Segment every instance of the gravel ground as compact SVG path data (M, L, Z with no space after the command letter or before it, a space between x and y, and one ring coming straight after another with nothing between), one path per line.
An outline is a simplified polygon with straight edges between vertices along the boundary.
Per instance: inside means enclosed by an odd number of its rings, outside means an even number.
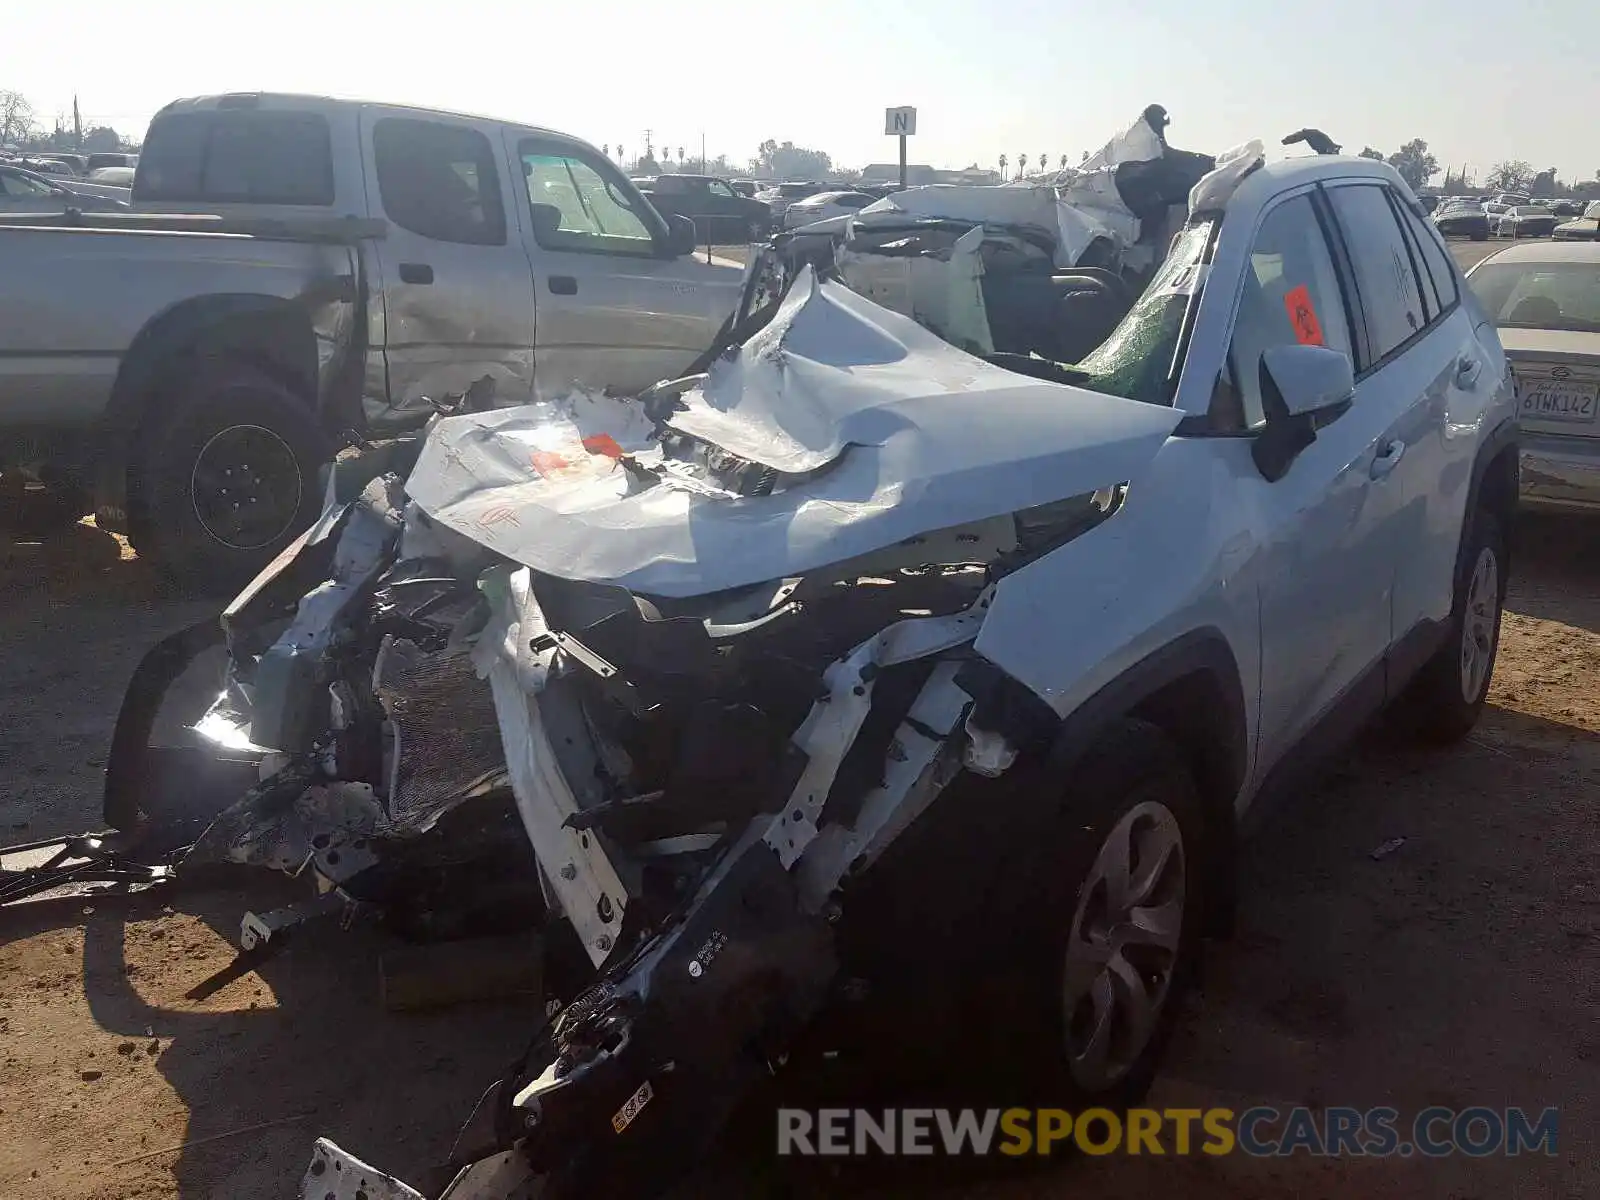
M1117 1157L1059 1163L1023 1178L912 1180L797 1170L790 1180L798 1197L930 1195L1026 1200L1091 1193L1100 1197L1562 1197L1600 1197L1596 1121L1600 1111L1600 631L1600 522L1525 520L1495 686L1480 729L1457 750L1424 755L1372 741L1356 749L1322 786L1273 819L1245 849L1239 931L1211 951L1203 987L1188 1006L1152 1102L1162 1106L1340 1105L1561 1107L1557 1157L1352 1160ZM241 911L281 900L285 889L267 881L125 902L39 905L0 916L0 1196L44 1200L281 1199L293 1194L313 1136L322 1132L405 1177L440 1159L482 1088L521 1046L536 1018L527 1004L482 1005L428 1016L386 1015L376 1001L376 935L310 929L286 953L199 1003L184 992L229 961ZM45 544L0 537L0 747L0 832L12 843L93 826L110 727L129 671L148 644L206 614L211 606L170 596L121 542L84 524ZM740 1160L715 1165L701 1187L707 1196L768 1194ZM1397 836L1405 843L1377 862L1369 852ZM283 1124L173 1149L269 1121Z

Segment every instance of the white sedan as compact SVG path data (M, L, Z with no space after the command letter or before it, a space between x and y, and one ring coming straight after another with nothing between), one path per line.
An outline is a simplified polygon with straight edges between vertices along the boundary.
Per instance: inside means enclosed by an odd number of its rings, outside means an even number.
M875 202L875 197L856 191L830 191L816 194L791 203L785 211L783 220L784 228L792 229L841 216L852 216L863 208Z
M1494 321L1516 380L1522 436L1521 502L1526 506L1600 511L1600 244L1589 242L1528 243L1504 249L1479 262L1467 277L1468 285Z

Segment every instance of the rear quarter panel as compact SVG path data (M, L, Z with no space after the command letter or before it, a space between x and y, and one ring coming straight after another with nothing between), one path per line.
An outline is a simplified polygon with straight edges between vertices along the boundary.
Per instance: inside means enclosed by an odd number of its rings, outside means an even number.
M63 428L92 426L108 406L124 354L150 322L179 303L210 294L245 294L304 301L316 325L327 284L352 272L352 252L346 247L279 242L230 235L0 227L0 260L6 264L0 279L0 425Z

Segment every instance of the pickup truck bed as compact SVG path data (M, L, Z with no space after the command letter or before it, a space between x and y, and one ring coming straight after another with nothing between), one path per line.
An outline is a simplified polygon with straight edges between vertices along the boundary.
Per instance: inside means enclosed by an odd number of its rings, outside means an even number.
M238 94L173 102L152 121L132 190L133 214L56 214L0 218L0 471L35 476L91 495L97 515L172 574L212 590L232 589L273 558L315 514L317 470L348 431L380 433L421 423L438 404L470 394L485 404L516 404L578 388L628 394L677 372L708 346L737 301L741 272L737 265L696 261L690 223L661 217L603 154L579 140L536 127L422 109L302 96Z

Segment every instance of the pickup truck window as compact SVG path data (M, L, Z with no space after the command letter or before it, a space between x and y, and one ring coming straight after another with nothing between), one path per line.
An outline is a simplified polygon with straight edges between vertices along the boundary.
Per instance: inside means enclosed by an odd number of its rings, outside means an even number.
M736 194L731 186L721 181L710 181L707 186L710 193L717 196L730 199L735 198Z
M545 249L610 254L653 255L654 243L648 223L633 209L633 199L618 186L618 180L572 150L541 147L537 142L525 141L519 146L532 214L531 223L537 243Z
M156 116L148 130L134 181L134 200L331 206L334 201L334 180L328 123L320 114L295 112L212 111L183 111Z
M373 126L374 159L381 201L388 217L403 228L435 241L477 245L502 245L506 239L506 222L491 144L484 135L466 127L439 122L401 118L383 118Z

